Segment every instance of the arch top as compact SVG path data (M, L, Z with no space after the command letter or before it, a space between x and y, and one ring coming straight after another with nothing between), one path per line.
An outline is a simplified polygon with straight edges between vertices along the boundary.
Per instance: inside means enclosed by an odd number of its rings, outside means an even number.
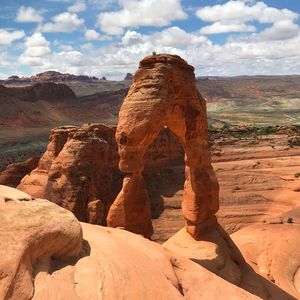
M194 67L190 65L183 59L179 56L178 55L166 54L155 54L144 57L140 62L139 67L142 68L146 67L148 65L152 65L158 63L167 64L177 66L183 69L190 70L188 71L194 72Z

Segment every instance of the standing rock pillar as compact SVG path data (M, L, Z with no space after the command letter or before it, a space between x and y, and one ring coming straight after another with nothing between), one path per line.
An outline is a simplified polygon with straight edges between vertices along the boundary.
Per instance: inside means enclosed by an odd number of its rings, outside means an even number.
M194 72L194 68L186 63L183 59L175 55L160 54L146 57L141 62L127 96L124 101L120 111L116 137L119 149L120 159L119 167L121 171L127 174L124 180L122 189L110 209L107 220L108 226L123 228L150 238L153 231L151 222L149 201L142 172L144 167L144 155L148 147L157 136L162 128L166 126L176 135L184 147L186 155L186 177L182 207L183 215L187 221L186 230L196 239L201 239L202 234L218 225L215 215L219 207L219 186L212 167L208 146L207 117L205 101L197 90Z
M115 200L110 209L107 220L108 226L122 228L135 233L141 234L146 237L150 238L153 233L153 229L151 219L150 207L149 202L148 195L143 176L139 173L127 175L124 179L122 189Z

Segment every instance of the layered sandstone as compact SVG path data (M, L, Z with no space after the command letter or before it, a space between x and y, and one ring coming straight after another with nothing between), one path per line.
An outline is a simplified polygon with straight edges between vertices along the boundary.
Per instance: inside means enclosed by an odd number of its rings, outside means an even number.
M158 135L161 129L167 126L177 137L182 144L186 154L186 180L184 186L184 195L182 205L182 212L187 222L186 226L189 232L193 237L198 238L207 228L216 225L215 215L219 207L219 200L218 196L219 186L212 168L208 145L208 129L206 107L205 101L197 90L194 72L194 68L178 56L161 54L146 57L140 63L139 68L135 74L133 82L120 110L116 138L119 147L120 161L119 166L121 171L128 174L124 180L123 188L111 208L108 215L108 225L112 227L121 227L146 236L152 236L152 230L147 193L141 173L145 165L144 156L148 147ZM133 189L141 191L134 194Z
M84 221L96 224L105 224L105 219L107 214L107 210L121 188L122 175L119 171L117 167L119 160L117 149L117 145L114 138L115 132L115 128L106 126L101 124L92 124L78 127L74 126L68 126L57 128L52 130L48 146L45 152L41 158L37 167L31 173L24 177L18 187L21 190L26 192L35 197L46 198L73 212L80 221ZM146 164L149 169L163 166L181 157L182 153L181 147L171 133L164 129L146 153Z

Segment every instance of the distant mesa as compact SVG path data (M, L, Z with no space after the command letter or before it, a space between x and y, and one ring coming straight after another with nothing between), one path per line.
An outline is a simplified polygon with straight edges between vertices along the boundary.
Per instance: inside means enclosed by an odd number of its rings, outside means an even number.
M45 71L47 72L40 73L34 76L30 77L31 79L31 81L53 81L57 82L62 81L73 81L71 80L80 81L85 81L98 80L100 79L92 75L92 77L84 75L75 75L67 73L65 74L59 72L53 71Z
M39 82L55 82L76 81L86 82L102 80L107 80L105 77L99 78L95 76L80 75L76 75L67 73L62 73L55 71L47 71L45 72L39 73L30 77L27 77L11 76L6 79L1 81L1 83L6 84L29 84Z
M133 74L129 73L127 73L124 79L125 80L133 80Z

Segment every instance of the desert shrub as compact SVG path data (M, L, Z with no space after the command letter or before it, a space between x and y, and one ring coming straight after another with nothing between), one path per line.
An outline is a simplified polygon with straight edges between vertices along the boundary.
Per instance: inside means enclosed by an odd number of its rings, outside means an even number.
M260 135L266 135L275 133L277 131L276 127L270 126L265 126L267 127L263 127L259 128L258 133Z
M295 179L296 178L299 178L300 176L300 172L298 172L294 174Z
M300 137L297 136L289 138L288 142L289 146L293 147L294 146L300 146Z

